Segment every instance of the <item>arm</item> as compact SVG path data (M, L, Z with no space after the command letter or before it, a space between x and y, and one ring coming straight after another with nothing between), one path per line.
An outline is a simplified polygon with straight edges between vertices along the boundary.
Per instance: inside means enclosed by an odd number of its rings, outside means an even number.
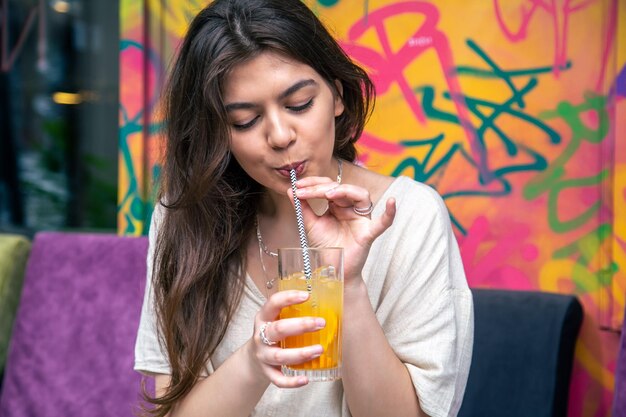
M459 408L467 379L471 357L473 334L473 320L471 294L468 288L457 247L450 225L447 211L441 199L430 189L423 187L420 193L407 193L400 206L408 211L398 218L393 230L372 252L368 269L368 288L377 288L377 283L385 284L384 290L375 290L370 295L369 304L376 306L376 320L381 323L387 341L410 375L412 384L424 413L431 416L455 416Z
M216 371L206 378L199 379L190 392L176 404L175 408L170 412L169 417L183 416L187 417L202 416L249 416L257 404L270 383L282 388L295 388L308 384L306 377L288 377L283 375L280 369L280 364L295 364L309 361L319 355L322 346L317 345L294 349L282 349L277 346L269 346L262 343L259 334L259 329L262 324L275 318L283 307L304 302L308 297L308 293L301 291L282 291L274 294L261 308L255 319L255 329L252 337L240 348L231 355ZM275 320L266 332L268 338L275 340L294 335L320 330L320 323L313 318ZM160 374L155 377L157 395L163 395L167 390L170 379L169 375Z
M343 327L344 336L343 347L343 378L345 397L353 417L382 416L421 416L426 416L420 408L417 396L407 369L391 348L375 315L367 294L367 289L363 281L359 279L357 284L350 288L346 288L344 295L344 321L347 325Z
M342 375L345 397L353 417L396 416L426 416L421 410L409 372L393 351L372 308L361 272L373 241L391 225L395 216L395 199L390 199L386 202L385 211L379 219L372 220L354 212L353 207L367 207L371 200L367 191L362 188L351 185L340 186L326 178L309 177L298 181L298 196L302 198L328 198L330 208L324 216L314 215L307 204L303 205L310 236L316 246L338 246L344 248L344 310Z
M200 378L190 392L180 400L169 414L170 417L179 416L211 415L222 416L249 416L270 383L283 388L299 387L308 383L306 379L282 376L279 363L292 364L309 361L317 355L316 350L319 346L312 346L300 349L281 349L276 346L267 346L260 342L259 329L262 324L275 319L283 307L305 301L309 293L297 291L284 291L275 294L264 304L256 315L254 323L254 329L249 340L236 351L214 372L208 377ZM165 394L170 383L170 370L168 358L161 348L157 330L152 283L152 263L157 233L163 214L163 208L157 204L152 220L150 231L150 242L147 263L147 278L140 322L135 351L135 370L155 376L155 381L157 398ZM300 333L319 330L319 324L313 319L291 319L276 321L272 327L272 333L267 335L273 340L279 340L284 337Z
M208 415L231 416L249 416L252 410L263 394L268 385L268 380L255 377L251 366L246 363L248 355L244 351L249 348L247 343L232 355L217 371L210 376L199 380L188 395L170 412L169 417L182 416L204 416ZM170 375L158 374L155 378L156 397L161 396L166 393L170 380Z
M369 196L356 188L328 185L326 179L301 179L301 187L311 187L303 195L332 199L340 209L321 219L309 215L306 221L314 238L323 239L332 234L332 230L348 230L335 245L347 247L345 274L344 317L344 387L346 401L354 417L381 415L413 415L454 416L458 410L468 375L473 329L471 298L445 206L433 190L425 186L412 183L399 191L404 212L399 224L389 231L390 235L370 255L369 246L383 231L388 229L395 216L393 203L389 200L382 216L369 220L353 214L351 206L366 207ZM376 288L370 295L361 276L364 265L361 256L371 256L367 287ZM365 241L366 245L358 245L359 239Z
M353 417L380 416L426 416L420 410L415 392L408 371L390 347L371 307L364 283L360 280L358 286L346 290L344 302L344 320L351 325L344 327L344 345L343 382L347 401ZM234 416L249 416L271 381L257 366L254 359L255 342L253 338L229 358L210 376L200 380L170 415L169 417L205 415ZM279 370L273 377L276 385L285 387L301 385L295 378L283 377ZM156 375L157 394L163 394L169 382L169 375ZM271 338L280 338L274 324L271 331ZM273 355L284 353L284 349L269 353ZM276 362L285 363L283 359L277 357ZM303 361L311 359L307 356L303 356Z

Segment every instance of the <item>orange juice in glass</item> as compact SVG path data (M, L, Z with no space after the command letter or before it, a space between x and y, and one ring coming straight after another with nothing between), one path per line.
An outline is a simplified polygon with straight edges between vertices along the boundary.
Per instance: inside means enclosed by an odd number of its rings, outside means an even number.
M343 248L307 248L312 273L309 279L304 275L303 248L280 248L278 252L279 276L279 290L293 290L310 291L310 295L306 302L283 308L280 314L281 319L297 317L321 317L325 319L326 325L323 329L297 336L288 337L281 341L281 348L296 348L319 344L325 349L321 356L311 361L295 365L283 365L282 370L285 375L291 376L304 375L308 377L310 381L333 381L341 378L342 346L341 339L343 304Z

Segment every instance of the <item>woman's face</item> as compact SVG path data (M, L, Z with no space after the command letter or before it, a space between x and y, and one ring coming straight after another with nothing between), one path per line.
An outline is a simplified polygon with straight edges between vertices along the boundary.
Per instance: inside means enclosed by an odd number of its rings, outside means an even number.
M224 95L230 128L232 153L243 169L254 179L267 188L283 195L290 184L289 171L295 167L298 178L308 176L328 176L332 178L336 175L336 165L331 161L335 138L335 118L343 113L344 107L341 98L331 87L314 69L300 62L273 52L265 52L252 59L235 67L225 79Z

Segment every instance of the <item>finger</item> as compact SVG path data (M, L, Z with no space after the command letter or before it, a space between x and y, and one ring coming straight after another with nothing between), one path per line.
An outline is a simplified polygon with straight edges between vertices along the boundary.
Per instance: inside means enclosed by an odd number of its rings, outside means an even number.
M321 184L330 183L336 183L335 181L328 177L323 177L312 176L308 177L305 177L300 179L296 182L296 186L297 188L301 188L313 186Z
M296 191L297 197L301 199L318 198L326 198L327 192L331 190L340 186L337 182L326 182L322 184L311 185L304 187L298 187Z
M300 335L305 333L317 331L324 328L326 324L324 319L320 317L298 317L296 318L291 318L274 321L265 327L265 335L269 340L278 341L290 336Z
M275 320L279 315L282 308L292 305L299 304L305 301L310 297L307 291L289 290L285 291L279 291L273 294L261 308L257 316L258 322L266 322Z
M394 220L397 211L396 202L394 198L389 198L386 202L385 210L383 214L372 222L372 225L370 230L372 234L372 240L375 239L391 226Z
M371 201L370 195L367 189L349 184L345 184L328 190L324 197L341 207L350 207L354 206L362 208L366 208L370 205Z
M271 368L268 372L268 376L271 382L278 387L283 388L296 388L301 387L308 384L308 378L305 376L295 376L291 377L289 376L285 376L280 370L275 368Z
M323 347L318 344L299 348L292 348L286 349L276 348L266 349L263 354L264 357L262 359L265 363L276 366L283 365L294 365L304 363L312 360L320 356L323 352Z

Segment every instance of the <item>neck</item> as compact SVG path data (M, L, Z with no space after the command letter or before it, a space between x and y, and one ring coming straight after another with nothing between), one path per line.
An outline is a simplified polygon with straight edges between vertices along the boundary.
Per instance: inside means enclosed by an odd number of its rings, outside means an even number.
M277 221L281 219L293 217L295 215L293 206L286 194L287 190L286 189L284 194L279 194L272 191L267 191L261 199L258 215L262 220L268 220Z

